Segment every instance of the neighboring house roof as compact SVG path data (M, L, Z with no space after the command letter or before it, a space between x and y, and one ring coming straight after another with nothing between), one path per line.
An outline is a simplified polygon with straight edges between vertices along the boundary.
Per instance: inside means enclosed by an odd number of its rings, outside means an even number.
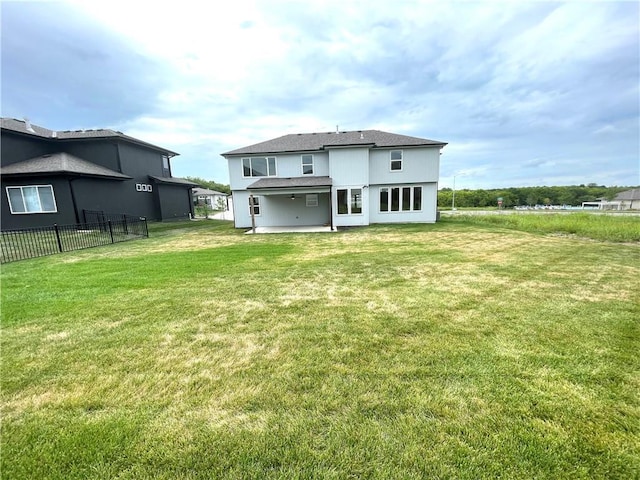
M618 201L629 200L640 200L640 188L636 188L618 193L614 199L614 200Z
M193 195L203 196L206 195L213 196L211 195L216 195L227 196L227 194L222 192L212 190L203 188L194 188L193 191Z
M117 138L149 148L160 151L170 156L175 156L179 154L170 150L154 145L124 134L121 132L109 129L98 129L57 131L51 130L32 124L27 125L26 121L8 118L1 118L1 128L6 130L56 141L57 140L76 140L89 139L112 138Z
M84 160L64 152L47 154L3 167L0 168L0 174L3 176L18 176L48 174L65 174L102 177L122 180L131 179L131 177Z
M185 179L180 178L176 177L160 177L149 175L149 179L150 178L159 183L171 184L189 187L193 187L199 185Z
M376 130L360 130L356 131L298 134L291 134L224 153L222 155L264 154L271 153L305 151L316 151L331 148L354 146L391 147L432 146L444 146L448 143L428 139L397 134Z
M311 187L315 187L332 186L332 179L327 176L309 176L307 177L268 178L263 178L249 185L246 189L257 189L280 188Z

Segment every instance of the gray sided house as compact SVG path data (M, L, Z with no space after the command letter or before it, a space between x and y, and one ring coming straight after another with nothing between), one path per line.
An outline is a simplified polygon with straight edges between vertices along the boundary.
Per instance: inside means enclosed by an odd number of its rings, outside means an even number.
M619 202L619 207L621 210L634 209L640 209L640 188L637 188L621 192L614 198L614 202Z
M85 210L141 216L158 221L190 218L193 213L191 190L193 183L171 176L170 158L178 154L109 129L70 131L54 131L19 120L3 118L1 125L1 164L0 171L2 187L1 229L5 230L44 226L83 223Z
M197 187L193 189L193 200L195 205L205 205L212 209L218 209L218 207L223 206L226 210L227 204L227 199L228 195L224 193L218 191Z
M366 225L373 223L404 223L408 222L431 223L436 221L438 181L441 149L447 144L443 142L373 130L322 133L292 134L223 153L228 162L233 202L235 226L241 228L252 227L252 213L257 227L328 225L332 227ZM250 207L250 196L255 200Z

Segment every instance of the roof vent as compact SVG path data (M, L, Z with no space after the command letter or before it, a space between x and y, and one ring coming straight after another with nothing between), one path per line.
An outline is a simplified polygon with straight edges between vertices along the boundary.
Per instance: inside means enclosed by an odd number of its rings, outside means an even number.
M32 133L36 133L31 124L29 118L25 117L24 116L24 120L25 126L27 131Z
M364 139L364 135L361 131L360 133L360 138L361 140Z

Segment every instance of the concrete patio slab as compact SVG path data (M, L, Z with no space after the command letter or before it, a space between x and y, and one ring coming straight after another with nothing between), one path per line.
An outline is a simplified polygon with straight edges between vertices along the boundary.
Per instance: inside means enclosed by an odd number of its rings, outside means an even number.
M330 226L283 226L281 227L256 227L256 234L277 233L327 233L332 231ZM252 230L250 229L244 234L253 234Z

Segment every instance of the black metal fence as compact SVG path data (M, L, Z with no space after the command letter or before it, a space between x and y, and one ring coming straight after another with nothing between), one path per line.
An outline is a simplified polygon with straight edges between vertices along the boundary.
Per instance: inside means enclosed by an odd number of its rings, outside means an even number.
M104 218L94 221L71 225L57 225L17 230L2 231L0 239L0 263L6 263L14 261L77 250L148 237L148 230L146 218L123 215L105 214L101 212L93 212L87 216L85 211L85 219L98 219L92 214L102 214Z

